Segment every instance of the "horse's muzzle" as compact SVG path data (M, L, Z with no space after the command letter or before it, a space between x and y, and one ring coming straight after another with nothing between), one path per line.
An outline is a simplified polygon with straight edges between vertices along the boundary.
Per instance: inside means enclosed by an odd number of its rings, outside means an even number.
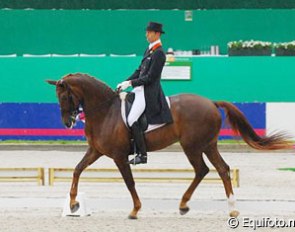
M72 129L73 125L73 123L72 122L68 122L64 124L66 127L66 128L71 129Z
M72 129L76 122L76 118L72 116L69 116L71 117L67 117L69 118L65 121L64 122L65 127L69 129Z

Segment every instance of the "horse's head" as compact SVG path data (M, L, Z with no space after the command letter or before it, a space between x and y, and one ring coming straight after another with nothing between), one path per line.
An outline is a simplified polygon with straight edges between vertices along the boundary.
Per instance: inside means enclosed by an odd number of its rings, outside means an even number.
M76 121L76 116L78 115L79 111L79 107L80 103L78 98L73 92L71 88L67 82L63 80L56 81L48 80L46 81L48 83L56 86L56 93L59 101L62 119L64 125L68 128L72 128L74 125Z

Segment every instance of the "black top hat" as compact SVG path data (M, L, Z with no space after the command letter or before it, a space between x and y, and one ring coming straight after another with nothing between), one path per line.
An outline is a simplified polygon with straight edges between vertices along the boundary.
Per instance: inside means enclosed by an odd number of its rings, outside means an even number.
M159 23L155 22L149 22L147 27L146 30L147 31L152 31L159 32L163 34L165 33L162 29L162 27L163 25Z

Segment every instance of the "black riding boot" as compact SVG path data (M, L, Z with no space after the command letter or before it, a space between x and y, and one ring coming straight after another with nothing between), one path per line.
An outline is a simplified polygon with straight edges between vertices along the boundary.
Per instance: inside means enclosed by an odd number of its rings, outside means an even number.
M131 128L134 139L134 141L138 150L139 150L139 154L136 155L136 157L128 162L130 164L135 164L133 165L139 164L143 164L147 163L147 157L146 146L144 136L144 134L139 126L138 122L135 122L132 126Z

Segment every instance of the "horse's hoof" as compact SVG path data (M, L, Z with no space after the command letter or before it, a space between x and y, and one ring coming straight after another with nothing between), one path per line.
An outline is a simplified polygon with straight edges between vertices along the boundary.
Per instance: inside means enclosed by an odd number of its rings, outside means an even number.
M235 210L234 210L232 211L231 211L229 215L231 216L229 217L232 217L237 218L239 215L240 214L239 211Z
M188 207L184 207L186 208L180 208L179 211L180 209L180 214L183 215L184 215L191 209Z
M128 219L133 219L131 220L138 219L137 216L130 215L129 214Z
M74 204L70 206L71 213L73 213L77 212L77 211L80 207L79 202L75 202Z

